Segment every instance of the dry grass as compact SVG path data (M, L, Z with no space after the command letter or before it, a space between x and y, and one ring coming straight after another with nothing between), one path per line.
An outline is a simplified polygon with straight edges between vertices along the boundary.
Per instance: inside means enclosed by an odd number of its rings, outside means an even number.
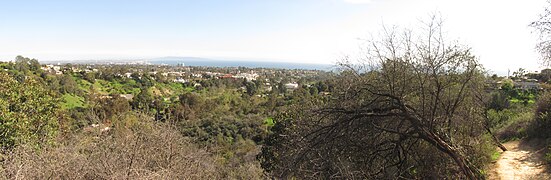
M55 147L39 150L26 146L21 146L8 153L2 164L3 170L0 170L0 177L11 179L216 179L225 178L229 175L238 178L248 179L253 178L262 178L262 174L257 165L251 164L246 164L239 167L222 167L211 154L198 147L167 124L148 121L135 122L136 117L126 117L124 122L114 123L112 130L101 132L100 128L90 130L79 133L63 140Z

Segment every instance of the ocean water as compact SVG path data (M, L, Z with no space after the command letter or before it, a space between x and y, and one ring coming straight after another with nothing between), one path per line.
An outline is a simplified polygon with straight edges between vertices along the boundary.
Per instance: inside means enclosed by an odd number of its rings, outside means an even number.
M237 67L260 68L271 68L290 69L294 69L317 70L330 71L334 69L334 65L328 64L316 64L300 63L278 62L268 62L260 61L256 62L250 61L243 61L235 60L237 61L229 60L210 60L206 59L198 60L185 60L187 59L179 60L174 60L165 59L161 60L151 60L147 62L154 64L161 64L176 65L184 63L185 66L196 66L219 67Z

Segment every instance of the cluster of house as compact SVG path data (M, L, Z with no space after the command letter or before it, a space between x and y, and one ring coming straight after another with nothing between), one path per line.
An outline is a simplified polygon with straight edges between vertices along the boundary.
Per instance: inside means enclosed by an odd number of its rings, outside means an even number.
M539 82L537 79L518 79L520 80L516 80L512 83L514 84L514 88L526 90L536 90L541 89Z
M61 66L55 65L44 65L46 66L42 66L41 68L43 71L48 72L59 75L63 74L63 72L61 70Z
M258 74L254 73L240 73L236 75L235 74L234 78L241 79L246 79L248 81L256 80L259 76Z
M248 81L252 81L258 79L259 75L255 73L238 73L234 75L235 74L226 74L215 72L205 72L203 73L191 73L191 78L195 78L200 79L207 77L208 78L223 79L227 78L236 79L244 79ZM165 76L170 75L175 77L174 82L176 82L185 83L189 81L182 77L186 77L185 72L170 72L166 75L162 75Z
M49 64L47 65L43 65L40 69L46 72L58 75L62 75L64 70L64 68L59 65L55 65ZM87 68L81 69L77 67L71 67L70 70L72 70L74 72L87 72L85 73L94 72L98 72L98 69L91 68L89 65Z
M514 77L506 76L508 77L503 78L500 80L495 80L491 82L494 88L499 89L501 89L505 83L512 83L514 89L529 90L541 90L542 88L540 84L540 82L545 82L546 80L546 74L551 74L551 72L547 69L541 71L541 73L535 72L528 73L520 76Z
M517 79L513 80L513 79L506 78L498 81L489 82L494 89L502 89L503 85L508 81L512 83L514 89L531 90L539 90L541 89L539 81L536 79Z
M136 75L141 79L143 74L156 75L151 78L162 76L173 82L180 83L191 83L195 86L201 86L197 80L214 79L237 79L249 81L258 80L261 76L264 78L272 77L280 80L267 79L265 80L262 88L266 91L272 91L273 84L269 83L278 83L282 79L278 77L286 77L292 79L298 79L310 76L314 76L320 72L305 70L292 70L290 71L274 69L256 69L224 68L194 67L184 67L180 66L174 67L163 67L159 66L155 69L159 71L147 71L151 68L145 68L130 66L127 71L114 74L114 76L125 78L132 78ZM108 68L112 66L112 64L106 65L75 66L71 67L58 64L56 65L49 64L41 67L44 71L54 74L61 75L68 71L77 72L98 72L99 70L94 68ZM292 91L298 89L301 85L292 81L284 84L277 88L284 88L288 91ZM132 100L133 96L129 94L123 94L122 97L128 100Z
M299 88L299 84L295 82L289 82L291 83L287 83L283 85L286 90L288 91L292 91ZM265 89L266 91L271 92L273 89L272 85L270 84L272 83L267 82L265 84L264 82ZM269 81L267 78L266 81Z

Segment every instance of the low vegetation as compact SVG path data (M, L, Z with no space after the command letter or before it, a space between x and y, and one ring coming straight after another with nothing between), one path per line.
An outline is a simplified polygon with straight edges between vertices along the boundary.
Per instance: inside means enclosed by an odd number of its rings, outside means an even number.
M54 146L44 148L39 151L26 145L18 146L9 153L3 163L5 177L12 179L137 179L183 179L187 178L202 179L224 178L226 169L216 162L216 158L204 150L194 145L189 138L185 138L167 123L154 122L146 116L130 114L125 114L110 127L99 126L87 128L77 133L71 134L61 140ZM259 177L246 177L250 179Z

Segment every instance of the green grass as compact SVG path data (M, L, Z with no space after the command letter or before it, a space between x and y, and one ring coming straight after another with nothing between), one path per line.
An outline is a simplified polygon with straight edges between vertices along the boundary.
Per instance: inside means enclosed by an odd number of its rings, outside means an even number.
M196 89L195 88L191 87L186 87L185 89L184 87L184 92L192 92Z
M551 144L548 148L548 152L546 153L544 159L549 163L551 163Z
M133 88L129 91L129 95L130 94L136 95L140 93L139 92L142 90L139 88Z
M109 81L98 79L94 82L93 87L100 92L100 93L105 95L110 94L133 94L135 95L139 93L139 88L138 88L136 83L134 80L130 80L126 82L121 82L116 80L112 81Z
M63 101L61 104L62 109L71 109L79 107L81 107L83 108L88 106L84 103L84 98L79 96L68 94L66 94L62 96Z
M495 131L497 136L500 140L505 142L508 141L520 139L526 136L527 134L526 130L527 128L530 124L534 117L533 118L533 113L529 111L525 112L521 112L514 114L508 118L508 119L497 126Z
M525 104L523 103L530 104L534 104L536 99L536 95L534 93L530 92L519 92L517 96L513 97L511 97L510 102L513 103L520 103Z
M524 100L516 99L517 98L513 98L509 101L512 103L524 103ZM536 101L532 99L530 99L526 101L528 105L529 104L534 104Z
M274 122L273 118L269 117L264 120L264 124L270 127L274 126L275 122Z
M108 94L107 91L108 93L108 88L105 87L105 86L108 82L104 80L97 79L94 83L93 85L94 89L95 89L101 94Z
M87 91L90 87L93 84L88 81L83 79L79 79L76 81L80 89Z
M493 152L490 157L491 161L493 162L498 160L501 154L500 152L496 150L496 151Z

